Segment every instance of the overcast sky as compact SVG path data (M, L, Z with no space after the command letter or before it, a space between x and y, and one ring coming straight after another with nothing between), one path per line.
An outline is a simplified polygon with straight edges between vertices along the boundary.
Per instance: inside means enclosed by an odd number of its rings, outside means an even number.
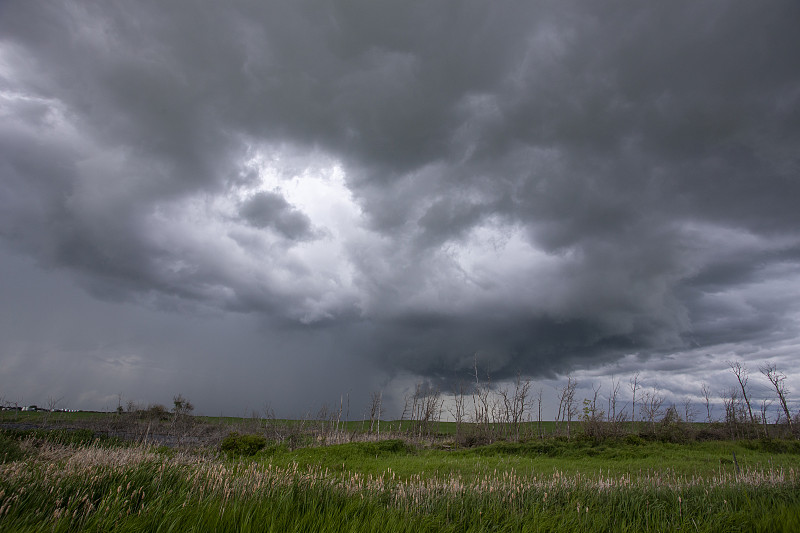
M370 392L382 389L396 408L408 387L421 380L444 389L470 377L474 361L497 382L520 373L550 387L571 371L586 387L639 371L648 384L658 383L674 397L698 396L703 380L716 392L736 383L724 361L745 362L758 395L768 394L757 365L770 360L788 375L787 386L800 399L800 4L792 1L732 2L540 1L536 2L86 1L35 2L0 1L0 395L7 401L42 404L50 396L78 408L114 408L118 399L167 403L180 391L205 414L246 414L269 403L279 414L292 417L349 393L359 414Z

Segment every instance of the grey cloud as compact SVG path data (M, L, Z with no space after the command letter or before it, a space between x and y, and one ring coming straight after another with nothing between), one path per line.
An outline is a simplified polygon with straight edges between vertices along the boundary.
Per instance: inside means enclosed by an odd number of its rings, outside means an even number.
M797 306L764 284L793 290L800 239L798 161L800 81L795 64L797 6L783 2L646 5L626 1L486 4L482 2L382 3L239 2L209 5L76 1L57 4L3 3L0 9L0 218L4 240L54 269L66 268L94 295L115 300L183 302L269 317L271 329L327 332L333 345L356 329L363 344L352 350L375 359L389 373L411 372L445 381L480 351L499 377L519 371L552 375L575 366L603 365L630 353L646 358L728 341L767 343L791 324ZM341 185L322 170L326 165L341 171ZM332 187L320 199L309 183ZM308 163L323 153L325 165Z
M280 194L267 192L256 194L243 203L240 210L240 214L250 224L259 228L273 227L287 238L294 240L312 238L313 234L310 221L307 216L293 208Z

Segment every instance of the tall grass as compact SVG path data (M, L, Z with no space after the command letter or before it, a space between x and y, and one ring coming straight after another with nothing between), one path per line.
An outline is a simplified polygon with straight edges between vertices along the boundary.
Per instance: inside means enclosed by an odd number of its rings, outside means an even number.
M512 469L463 475L459 473L398 475L390 467L370 473L293 462L286 464L248 460L229 460L207 453L165 453L146 447L111 447L99 441L92 444L65 444L30 436L19 443L20 457L0 465L0 531L555 531L752 531L795 531L800 520L800 477L795 469L771 466L746 466L739 471L721 468L711 475L685 475L669 469L631 474L580 474L557 470L545 475L522 474ZM400 459L408 452L386 445Z

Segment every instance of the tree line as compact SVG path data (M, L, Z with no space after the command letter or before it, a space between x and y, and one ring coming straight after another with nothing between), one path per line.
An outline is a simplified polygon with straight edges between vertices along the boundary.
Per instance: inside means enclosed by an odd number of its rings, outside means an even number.
M504 440L517 441L534 438L580 436L598 439L636 434L646 437L673 440L696 439L798 437L800 425L800 412L791 413L785 374L772 363L759 365L759 373L772 392L769 396L755 399L749 369L740 361L728 361L727 365L736 383L714 394L705 382L701 385L700 404L688 396L679 403L667 403L667 398L657 383L646 386L640 372L636 372L624 383L620 379L612 377L604 392L602 385L590 384L588 397L578 398L579 382L571 375L555 390L557 405L555 420L542 420L543 389L519 374L509 383L495 386L487 374L482 378L475 362L473 380L456 384L449 393L419 383L405 398L402 417L404 432L415 439L435 437L443 417L455 423L455 441L467 445ZM380 413L380 397L374 394L370 410L371 418ZM720 404L723 408L722 416L716 418L714 411ZM771 409L777 406L776 415L770 416Z
M638 371L625 381L612 376L605 386L592 384L581 389L577 380L569 374L555 390L554 419L543 420L544 387L518 373L512 381L494 383L488 372L481 373L475 360L470 381L457 382L447 393L427 383L419 383L405 395L400 420L384 421L383 392L373 392L361 416L351 417L349 395L343 395L335 408L324 405L317 413L292 421L278 420L268 404L262 413L253 412L243 431L256 431L272 441L288 443L290 447L302 444L327 444L398 437L419 441L453 441L460 446L470 446L494 442L552 438L618 438L633 435L645 438L678 441L705 439L800 438L800 412L792 413L785 374L772 363L758 365L759 380L771 391L768 395L754 393L754 381L748 367L739 361L727 361L732 379L729 387L714 393L705 382L695 397L687 397L678 403L670 402L657 383L646 381ZM179 443L197 430L193 404L180 394L174 397L171 410L159 403L143 407L130 400L124 407L121 394L116 411L119 419L117 426L107 428L108 433L132 433L145 440L156 431L175 436ZM456 430L443 431L442 422L453 424ZM51 400L53 413L59 400ZM582 399L578 390L589 391Z

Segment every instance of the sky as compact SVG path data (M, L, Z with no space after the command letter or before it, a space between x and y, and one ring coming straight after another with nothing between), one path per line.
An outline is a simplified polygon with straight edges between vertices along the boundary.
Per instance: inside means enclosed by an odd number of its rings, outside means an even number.
M388 416L399 416L405 395L418 383L446 392L475 374L499 384L520 374L552 393L571 374L587 389L639 374L648 387L658 386L672 400L699 399L703 382L716 394L736 384L726 361L746 364L754 397L770 396L758 365L770 362L785 374L792 401L800 400L800 32L800 4L793 2L477 1L379 2L244 1L2 1L0 5L0 396L6 402L44 404L48 398L78 409L114 409L118 402L165 403L181 392L204 414L249 415L268 406L281 416L297 416L348 397L355 417L374 391L383 391Z

